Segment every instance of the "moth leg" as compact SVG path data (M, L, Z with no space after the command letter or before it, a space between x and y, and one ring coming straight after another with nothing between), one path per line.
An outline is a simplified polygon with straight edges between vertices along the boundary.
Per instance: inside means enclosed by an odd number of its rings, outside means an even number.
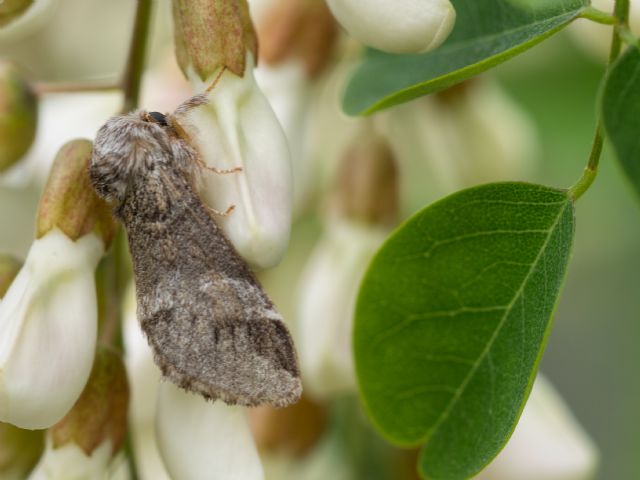
M203 203L204 206L214 215L219 216L225 218L229 216L235 209L236 207L235 205L231 205L223 212L213 208L208 205Z
M229 169L220 169L213 167L209 167L202 159L198 154L196 160L201 168L211 171L218 174L227 174L240 172L244 169L241 167L236 167Z

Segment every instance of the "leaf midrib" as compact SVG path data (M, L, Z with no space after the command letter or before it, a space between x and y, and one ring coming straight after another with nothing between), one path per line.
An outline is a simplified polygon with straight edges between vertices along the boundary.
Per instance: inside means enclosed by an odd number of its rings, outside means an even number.
M535 259L532 263L529 271L523 280L522 284L516 292L512 301L508 304L502 317L494 333L489 340L477 360L472 366L467 376L465 377L453 396L446 408L433 425L426 433L420 441L422 443L426 443L425 448L428 448L428 441L438 430L447 419L461 397L465 391L467 386L491 349L500 332L511 312L515 304L522 294L533 272L536 270L538 263L542 257L557 226L571 202L567 199L565 206L559 212L555 220L548 230L548 234Z

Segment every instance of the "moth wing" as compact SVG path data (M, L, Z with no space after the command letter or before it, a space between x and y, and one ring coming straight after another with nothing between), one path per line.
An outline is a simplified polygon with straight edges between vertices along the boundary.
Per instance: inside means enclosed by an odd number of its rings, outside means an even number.
M282 319L246 264L238 255L186 180L178 176L162 174L158 185L137 187L131 200L133 215L145 197L151 195L147 208L153 208L154 204L161 210L153 222L127 227L134 264L138 302L138 315L155 357L164 375L183 388L199 393L208 398L219 398L227 403L254 406L262 404L285 406L297 401L301 393L298 364L291 337Z

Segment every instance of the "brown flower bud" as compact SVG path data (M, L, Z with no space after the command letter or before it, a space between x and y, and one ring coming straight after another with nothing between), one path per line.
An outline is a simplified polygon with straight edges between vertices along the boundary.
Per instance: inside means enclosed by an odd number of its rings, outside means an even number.
M5 62L0 62L0 172L7 169L22 157L29 149L35 137L37 121L37 98L29 85L13 65ZM1 10L4 4L0 4Z
M44 431L40 430L24 430L7 423L0 423L0 478L5 479L18 479L27 478L29 473L35 465L43 452L45 443Z
M0 254L0 299L2 298L8 289L16 275L17 275L21 267L21 264L18 260L11 256L6 254Z
M324 0L278 0L258 27L258 36L260 43L260 58L270 65L275 65L293 56L299 58L304 62L308 75L313 77L322 71L331 57L337 37L338 30L334 18Z
M337 174L338 178L334 200L335 209L344 217L369 224L394 225L397 219L399 199L398 186L398 175L394 156L387 142L381 137L374 135L361 135L347 152Z
M251 428L257 447L261 450L285 453L300 457L313 448L325 432L328 421L327 408L315 403L303 394L299 402L286 408L278 409L271 407L258 407L249 411Z
M105 441L110 440L112 448L111 452L113 457L119 451L125 439L127 428L127 420L129 397L129 387L125 367L119 354L107 347L99 346L97 350L94 364L88 381L83 392L71 410L60 422L49 430L54 450L72 442L78 445L88 456Z
M88 167L92 150L92 144L89 140L77 139L67 143L60 149L54 161L42 196L40 200L37 222L37 233L36 238L40 238L53 228L57 227L68 237L74 241L92 231L100 235L107 249L115 234L117 226L111 215L111 211L107 204L97 196L93 188L88 175Z
M34 0L5 0L0 3L0 28L10 23L14 20L20 17L32 4Z
M249 12L249 8L246 0L173 0L174 34L177 60L185 76L196 75L204 82L224 66L235 74L242 77L245 71L246 57L247 52L251 52L257 61L257 40Z

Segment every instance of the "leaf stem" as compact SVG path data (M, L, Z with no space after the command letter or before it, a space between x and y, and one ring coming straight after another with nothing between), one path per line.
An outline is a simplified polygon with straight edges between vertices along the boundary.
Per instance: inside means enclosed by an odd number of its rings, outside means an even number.
M123 112L128 112L138 107L141 86L141 82L148 42L148 35L150 28L150 24L152 8L152 0L138 0L136 13L127 64L122 83L124 93Z
M600 159L602 153L604 142L604 137L602 125L602 121L599 117L595 133L592 147L587 166L578 182L569 189L568 194L575 202L588 190L596 178ZM621 52L623 36L622 30L628 27L630 4L630 0L616 0L614 11L614 15L617 20L617 25L613 32L611 45L607 67L607 72L611 69Z
M618 19L616 16L609 13L590 6L582 11L580 18L584 18L593 21L597 23L608 25L614 25L618 23Z

